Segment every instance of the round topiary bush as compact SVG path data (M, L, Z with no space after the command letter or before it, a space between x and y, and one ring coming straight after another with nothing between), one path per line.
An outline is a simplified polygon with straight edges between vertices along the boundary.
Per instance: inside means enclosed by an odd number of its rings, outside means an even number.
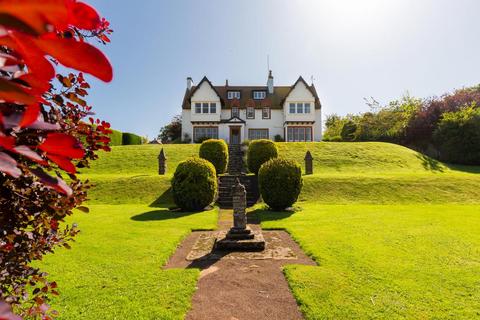
M203 141L200 147L199 154L200 157L209 161L214 165L217 174L221 174L225 173L227 168L229 155L228 152L228 147L224 140L220 139L208 139L210 140Z
M275 143L270 140L264 139L255 140L250 143L248 148L247 155L247 163L249 171L257 175L262 164L273 158L278 157L278 149Z
M182 162L178 165L171 182L174 201L177 206L186 211L198 211L202 210L213 202L217 191L217 181L215 167L207 160L195 157L192 157Z
M264 201L268 206L277 211L283 210L293 205L297 200L303 185L302 173L300 165L294 161L281 158L276 158L268 161L261 166L258 177L260 192Z

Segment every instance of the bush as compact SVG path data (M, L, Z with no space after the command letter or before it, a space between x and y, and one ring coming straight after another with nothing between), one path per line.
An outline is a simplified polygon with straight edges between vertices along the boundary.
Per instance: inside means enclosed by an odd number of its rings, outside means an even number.
M211 138L204 136L206 137L197 138L194 142L199 144L202 143L204 143L202 142L208 140Z
M125 145L141 145L142 143L142 137L138 135L131 133L123 133L122 136L122 144Z
M440 160L452 163L475 165L480 164L480 109L473 105L456 112L450 112L444 113L443 117L440 121L437 128L434 133L433 137L434 143L440 154Z
M113 132L108 136L110 137L110 141L109 145L112 146L117 146L122 145L122 136L123 136L122 132L121 132L117 130L110 130Z
M348 121L343 125L341 133L341 137L343 141L354 141L355 139L355 133L357 129L357 125L352 121Z
M202 142L199 152L200 157L209 161L214 165L217 174L221 174L225 173L227 168L229 156L228 151L228 147L224 140L220 139L209 139Z
M217 191L217 181L215 167L207 160L195 157L192 157L182 162L178 165L171 182L174 201L177 206L186 211L198 211L202 210L213 202Z
M268 161L262 165L259 171L259 184L260 192L264 201L268 206L277 211L283 210L293 205L297 200L303 185L302 173L300 165L296 161L279 158L275 158Z
M262 164L273 158L278 157L278 151L277 147L273 141L265 139L258 139L260 140L255 140L250 143L247 153L247 163L249 171L257 175Z
M277 142L283 142L286 140L279 134L278 134L274 136L274 141Z

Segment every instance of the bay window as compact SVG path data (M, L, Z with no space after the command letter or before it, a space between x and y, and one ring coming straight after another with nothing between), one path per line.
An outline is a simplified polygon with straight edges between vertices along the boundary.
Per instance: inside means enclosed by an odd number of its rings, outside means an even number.
M269 130L267 129L249 129L248 134L248 138L249 140L264 139L268 139L269 137Z
M204 138L209 138L218 139L218 127L194 127L193 130L193 138L194 142L196 142Z
M292 142L298 142L296 141L303 142L308 142L312 141L312 128L310 127L299 127L291 126L287 128L287 141Z

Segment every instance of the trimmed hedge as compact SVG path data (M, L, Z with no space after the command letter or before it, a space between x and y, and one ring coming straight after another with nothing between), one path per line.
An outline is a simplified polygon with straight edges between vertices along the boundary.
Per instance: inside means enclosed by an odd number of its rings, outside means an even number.
M141 136L131 133L124 132L122 135L122 145L141 145L143 141Z
M188 211L200 211L202 210L213 202L218 189L215 167L207 160L196 157L192 157L180 163L177 167L171 182L173 196L175 204L183 210Z
M262 164L273 158L278 157L278 149L275 143L270 140L264 139L255 140L250 142L247 153L247 163L249 171L257 175Z
M229 158L228 147L225 141L221 139L209 139L204 141L203 141L200 147L199 154L200 158L210 161L214 165L217 174L222 174L226 172L227 167Z
M122 145L122 139L123 134L121 131L115 130L112 129L112 134L109 135L110 139L110 146L117 146Z
M280 211L293 205L297 200L302 188L303 184L302 174L300 165L296 161L280 158L276 158L268 161L262 165L259 171L259 188L264 202L273 210Z

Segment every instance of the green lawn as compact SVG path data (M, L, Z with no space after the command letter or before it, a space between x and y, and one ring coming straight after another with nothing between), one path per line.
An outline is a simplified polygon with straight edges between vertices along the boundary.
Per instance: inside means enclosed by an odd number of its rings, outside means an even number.
M264 228L286 228L300 244L304 250L318 262L318 267L290 265L284 270L289 283L307 319L454 319L472 319L480 317L480 218L479 205L324 205L309 202L302 204L303 210L294 214L258 212Z
M314 175L307 176L298 204L299 210L293 214L259 212L264 228L286 228L309 254L319 263L318 267L293 266L286 268L285 273L301 308L309 319L328 318L475 318L480 307L480 241L478 233L480 205L480 168L445 165L406 148L386 143L279 143L280 155L302 162L307 149L314 157ZM173 204L169 190L171 176L180 161L198 152L198 145L146 145L113 147L111 153L103 153L91 168L81 173L96 185L89 193L90 214L78 213L67 222L77 222L82 231L70 250L61 250L47 257L42 266L58 283L62 295L51 303L66 319L181 319L188 310L198 274L196 270L161 270L162 266L185 235L193 229L211 229L215 227L217 211L189 214L171 213L165 209ZM163 146L168 160L168 175L157 176L157 155Z

